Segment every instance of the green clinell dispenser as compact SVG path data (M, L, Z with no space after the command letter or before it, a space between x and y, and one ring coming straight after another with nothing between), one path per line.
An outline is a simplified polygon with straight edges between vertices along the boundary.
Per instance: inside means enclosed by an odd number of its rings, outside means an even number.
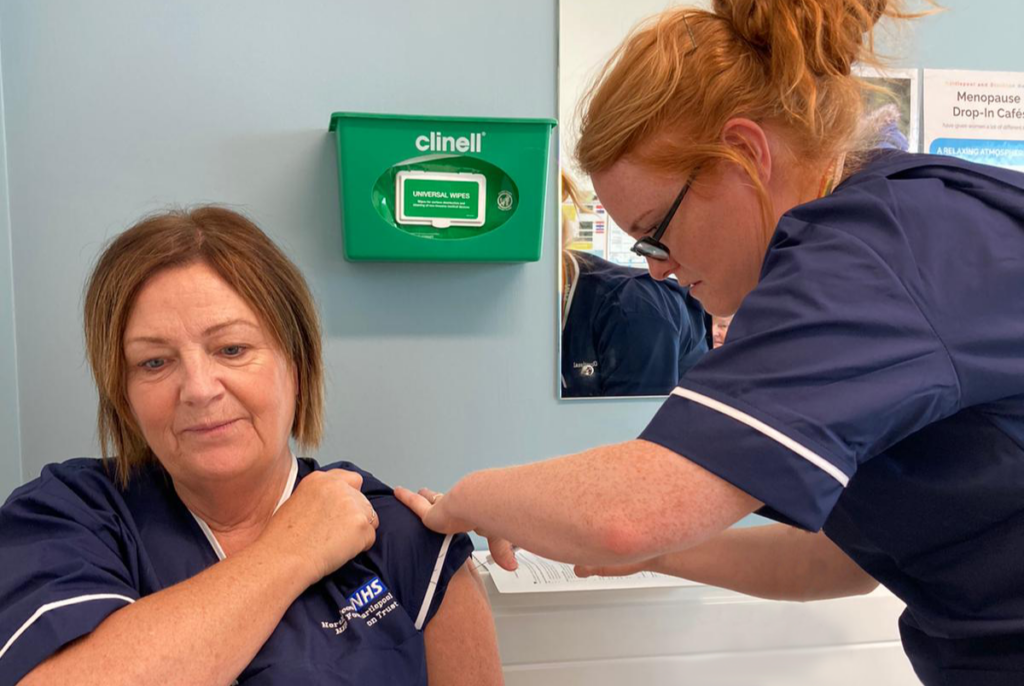
M446 261L507 262L539 260L541 254L550 139L555 120L409 116L339 112L332 115L329 129L336 134L345 255L351 261Z

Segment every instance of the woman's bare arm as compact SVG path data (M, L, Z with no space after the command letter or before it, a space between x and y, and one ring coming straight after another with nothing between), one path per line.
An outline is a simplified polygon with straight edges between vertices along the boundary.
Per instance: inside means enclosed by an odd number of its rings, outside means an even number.
M470 560L451 578L442 605L424 630L427 655L428 678L430 686L499 686L504 683L498 649L494 623L485 589Z

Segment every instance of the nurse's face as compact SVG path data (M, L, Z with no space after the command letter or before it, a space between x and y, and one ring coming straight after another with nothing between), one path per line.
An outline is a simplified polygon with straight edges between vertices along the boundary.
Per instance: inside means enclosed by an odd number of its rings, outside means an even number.
M187 482L227 480L289 455L288 443L296 405L297 380L295 367L277 347L259 319L242 298L207 265L199 263L159 272L146 282L133 305L124 338L129 402L147 443L173 478Z
M730 164L723 164L713 171L698 172L693 187L682 201L661 240L671 253L667 261L647 260L651 275L659 281L674 273L681 285L690 286L690 292L712 315L727 316L734 314L745 296L756 286L767 244L760 205L748 177L740 168ZM594 190L614 222L636 240L649 235L666 215L687 179L683 176L658 174L628 158L622 158L607 170L592 175Z

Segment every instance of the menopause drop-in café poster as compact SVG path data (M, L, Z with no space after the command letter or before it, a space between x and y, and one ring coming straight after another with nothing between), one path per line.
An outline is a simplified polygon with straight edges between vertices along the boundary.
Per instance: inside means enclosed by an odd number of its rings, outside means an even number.
M1024 73L950 70L924 70L924 115L923 128L925 152L950 156L1024 172Z

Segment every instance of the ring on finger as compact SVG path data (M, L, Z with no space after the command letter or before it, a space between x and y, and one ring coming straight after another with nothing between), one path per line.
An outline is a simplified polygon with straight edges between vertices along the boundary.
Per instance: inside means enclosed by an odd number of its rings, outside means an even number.
M369 517L369 522L372 526L376 526L378 522L378 516L375 510L371 509Z
M430 501L432 505L436 504L443 496L445 494L441 493L436 493L431 496Z

